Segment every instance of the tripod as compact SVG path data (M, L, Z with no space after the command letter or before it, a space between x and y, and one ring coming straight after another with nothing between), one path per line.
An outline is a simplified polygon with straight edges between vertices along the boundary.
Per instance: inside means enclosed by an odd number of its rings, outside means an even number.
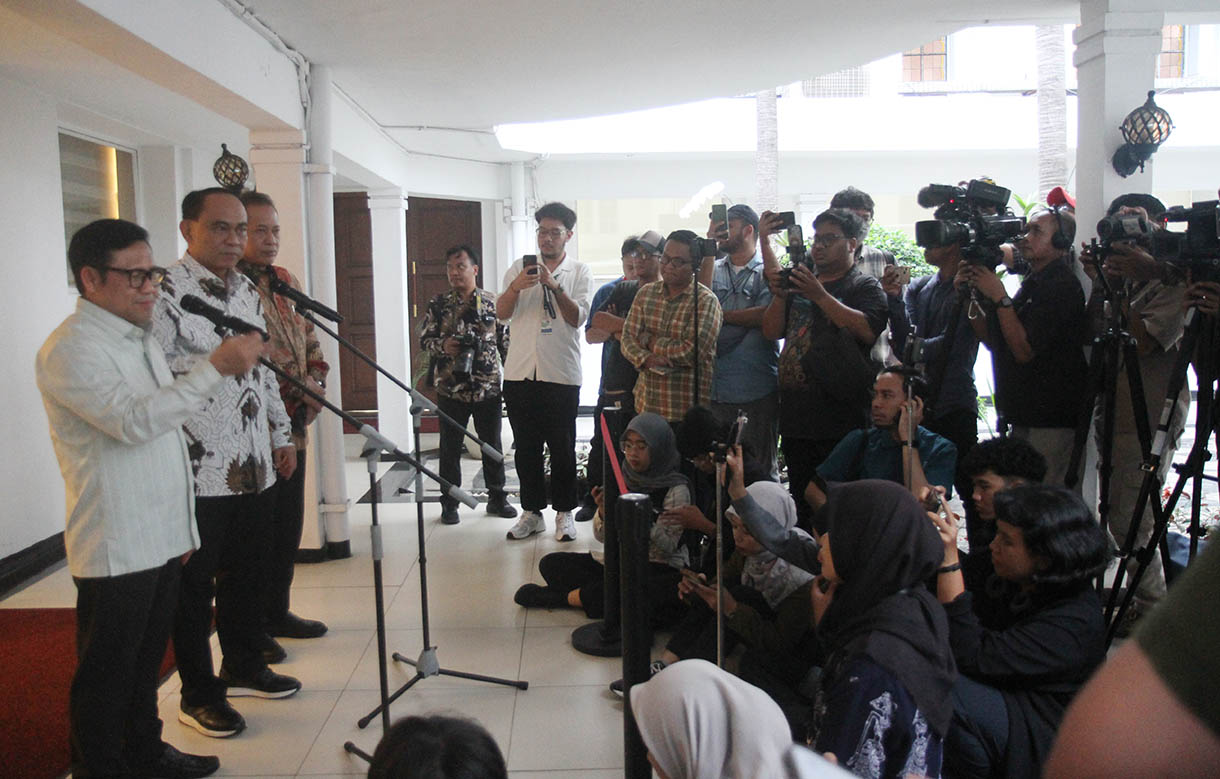
M1150 499L1154 517L1153 531L1146 545L1134 552L1137 524L1133 521L1120 554L1120 563L1106 608L1106 617L1108 622L1107 643L1111 642L1124 615L1134 601L1136 589L1158 549L1165 555L1168 520L1184 489L1187 479L1192 479L1191 512L1189 531L1191 560L1196 555L1200 534L1201 488L1205 479L1215 481L1217 477L1204 475L1205 464L1212 458L1208 448L1208 438L1220 434L1216 412L1215 383L1217 376L1217 345L1216 320L1191 308L1188 312L1179 354L1175 363L1152 450L1143 467L1145 472L1135 510L1135 518L1141 518L1145 506ZM1176 467L1178 479L1163 507L1155 493L1160 487L1157 472L1161 463L1160 453L1171 428L1176 398L1185 384L1187 368L1196 354L1198 358L1195 367L1198 381L1195 440L1184 464ZM1121 604L1115 610L1126 565L1133 553L1138 563Z

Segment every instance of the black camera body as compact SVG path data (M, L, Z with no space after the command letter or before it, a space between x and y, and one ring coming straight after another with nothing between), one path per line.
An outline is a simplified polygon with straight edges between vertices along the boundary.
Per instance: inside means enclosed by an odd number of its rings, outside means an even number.
M468 376L472 373L474 360L479 340L475 333L467 331L453 336L459 342L459 353L454 358L453 373L458 376Z
M1100 244L1105 248L1118 241L1130 241L1148 245L1150 240L1149 236L1154 232L1154 225L1141 215L1135 214L1116 214L1102 218L1097 225L1097 234Z
M1186 232L1157 231L1152 237L1152 253L1159 260L1190 269L1196 280L1215 280L1220 274L1220 200L1193 202L1191 207L1175 206L1164 212L1163 219L1167 222L1185 222Z
M1025 230L1026 220L1013 214L1007 205L1011 194L1010 190L981 180L971 180L965 188L949 185L932 184L922 189L918 196L918 203L925 208L936 208L933 220L918 221L915 225L915 242L926 249L958 244L962 255L968 262L994 269L1001 263L1002 254L999 247L1019 237Z

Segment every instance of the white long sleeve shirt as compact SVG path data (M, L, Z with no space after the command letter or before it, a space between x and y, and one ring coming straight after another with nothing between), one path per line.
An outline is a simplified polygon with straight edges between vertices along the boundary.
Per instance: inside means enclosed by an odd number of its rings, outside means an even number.
M540 284L520 292L512 315L507 321L510 325L510 342L504 369L504 381L533 380L580 386L582 380L581 361L581 344L584 326L588 318L593 292L593 274L587 265L566 256L551 274L566 295L575 302L579 310L576 327L569 325L563 317L557 302L553 302L555 317L550 316L544 307L544 287ZM519 258L507 271L501 289L506 289L522 270L522 262Z
M151 333L81 298L75 311L49 337L36 356L36 377L49 420L52 441L65 483L67 508L65 542L70 572L75 577L111 577L158 567L200 545L194 518L193 480L182 423L206 404L209 396L223 380L210 361L201 360L188 372L174 380L161 349Z

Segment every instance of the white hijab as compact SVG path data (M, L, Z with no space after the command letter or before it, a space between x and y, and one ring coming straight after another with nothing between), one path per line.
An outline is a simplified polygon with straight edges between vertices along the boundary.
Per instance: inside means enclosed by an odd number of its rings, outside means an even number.
M811 574L764 550L745 558L741 582L761 594L773 610L794 591L815 577ZM797 521L797 511L794 501L786 488L775 482L760 479L745 488L760 509L786 530L794 529Z
M644 683L630 688L630 703L643 739L660 768L672 779L773 779L782 775L782 760L785 752L793 743L786 718L776 703L764 692L704 660L690 659L671 664Z

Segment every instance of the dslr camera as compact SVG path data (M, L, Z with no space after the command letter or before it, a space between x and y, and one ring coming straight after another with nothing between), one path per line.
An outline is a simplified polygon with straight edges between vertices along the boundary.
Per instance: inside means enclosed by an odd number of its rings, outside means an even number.
M1000 264L1002 256L1000 246L1013 240L1025 231L1026 220L1013 214L1008 207L1011 190L977 179L969 182L965 188L951 185L932 184L920 190L918 197L919 205L925 208L935 208L934 219L919 221L915 223L915 236L917 244L926 248L936 248L958 243L962 255L967 261L993 270Z
M788 266L780 269L780 276L782 284L785 289L794 289L791 277L793 270L798 266L803 265L813 271L813 266L804 242L803 233L801 226L793 223L787 229L787 242Z
M456 376L467 377L472 373L476 350L478 345L478 336L472 332L464 332L454 336L459 343L459 354L454 357L453 372Z

